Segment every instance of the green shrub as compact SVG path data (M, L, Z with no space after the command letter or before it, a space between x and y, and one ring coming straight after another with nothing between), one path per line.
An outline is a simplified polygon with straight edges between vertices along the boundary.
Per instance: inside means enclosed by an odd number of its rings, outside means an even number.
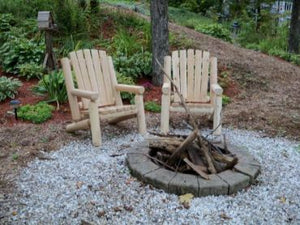
M141 76L145 76L150 74L151 72L151 66L152 54L147 51L143 51L135 53L131 56L127 56L127 55L121 52L117 52L116 58L115 56L114 59L114 65L116 70L123 75L135 79Z
M230 97L226 96L227 95L222 95L222 105L226 105L230 103L231 101Z
M1 76L0 79L0 102L6 99L6 98L10 98L13 99L17 93L17 89L22 85L21 81L15 78L10 78L3 76Z
M2 66L3 71L15 74L19 73L19 66L23 64L30 63L35 63L39 64L42 62L45 46L44 42L37 42L33 40L29 40L23 37L20 38L14 37L10 39L0 47L0 62Z
M128 77L122 74L118 73L117 74L117 80L119 84L135 85L134 79L132 77ZM121 97L123 100L127 100L132 101L134 97L134 94L126 92L121 92Z
M149 101L145 102L145 110L153 112L161 112L161 106L157 103L153 101Z
M32 78L40 78L43 74L44 70L43 66L36 63L26 63L18 66L19 71L20 71L19 75L24 77L28 80Z
M54 71L50 74L42 76L42 77L38 84L33 90L35 93L42 94L47 94L48 96L49 101L55 101L57 104L58 109L59 107L59 103L63 103L67 101L68 98L65 84L65 80L63 74L64 73L60 70L61 71Z
M195 29L196 30L202 33L210 35L214 37L219 38L226 41L231 42L232 42L231 34L229 30L220 24L209 24L205 25L197 25Z
M18 117L24 120L26 120L30 121L34 123L41 123L51 118L54 107L44 102L39 102L38 104L34 105L30 105L28 104L24 106L21 106L18 110Z

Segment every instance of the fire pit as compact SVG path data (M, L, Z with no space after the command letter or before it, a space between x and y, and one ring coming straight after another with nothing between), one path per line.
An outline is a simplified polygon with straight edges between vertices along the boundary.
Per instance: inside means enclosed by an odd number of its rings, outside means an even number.
M217 171L213 174L205 170L205 165L207 162L196 162L200 158L196 156L198 159L192 159L194 151L187 150L186 156L183 153L184 161L188 163L177 162L177 168L167 168L171 166L163 161L168 161L167 157L166 146L171 149L170 145L165 145L166 142L164 138L160 137L154 137L143 143L136 145L129 149L127 156L127 163L133 176L144 182L152 185L157 188L165 190L167 192L180 195L188 193L192 193L194 196L223 195L232 194L253 184L260 171L260 164L248 153L240 147L231 145L227 146L227 151L219 147L220 151L224 151L224 156L231 156L232 164L221 164ZM204 171L204 174L200 175L198 170ZM194 169L192 167L196 165Z
M196 121L185 101L184 97L180 92L178 88L167 73L162 69L165 75L170 81L174 87L177 93L189 119L190 126L194 129L188 136L177 136L156 134L159 135L150 139L144 144L135 146L128 154L127 161L132 174L147 183L149 183L156 187L172 193L179 194L191 193L195 196L217 195L226 194L232 194L250 185L255 179L259 173L260 167L258 163L248 154L235 146L228 148L225 138L223 148L214 144L205 138L198 129L199 125ZM211 134L216 134L214 130Z

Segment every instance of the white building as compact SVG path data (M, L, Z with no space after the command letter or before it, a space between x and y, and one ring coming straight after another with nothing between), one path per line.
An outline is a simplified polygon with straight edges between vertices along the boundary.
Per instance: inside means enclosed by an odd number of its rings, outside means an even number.
M275 13L283 14L286 13L291 13L293 4L293 1L292 0L288 0L282 1L279 0L275 2L272 7L272 12Z

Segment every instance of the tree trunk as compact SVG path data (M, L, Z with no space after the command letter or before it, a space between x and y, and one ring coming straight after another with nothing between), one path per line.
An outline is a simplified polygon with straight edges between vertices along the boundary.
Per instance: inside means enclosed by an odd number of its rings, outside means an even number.
M300 31L300 1L298 0L294 0L293 3L292 15L291 20L290 26L289 41L288 40L289 48L289 52L298 54L299 52Z
M152 40L152 81L155 86L159 86L163 84L163 73L161 69L155 59L157 59L162 65L164 60L164 56L168 55L169 46L168 37L169 32L168 29L168 0L151 0L151 18Z

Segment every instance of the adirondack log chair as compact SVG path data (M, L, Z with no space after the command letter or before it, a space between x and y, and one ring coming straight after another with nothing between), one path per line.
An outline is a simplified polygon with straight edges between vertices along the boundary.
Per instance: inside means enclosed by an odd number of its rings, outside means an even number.
M172 51L172 56L166 56L164 59L164 70L172 79L183 96L190 110L194 114L209 114L213 116L213 135L221 135L221 121L222 99L222 89L217 82L217 58L210 56L209 52L205 51L189 49L189 50ZM161 123L161 132L165 134L169 133L169 122L170 112L185 112L185 109L181 106L179 97L170 81L165 76L162 91L162 100Z
M73 123L67 125L66 129L69 133L79 129L91 129L92 141L93 145L97 146L101 146L101 140L100 119L105 119L109 121L109 123L114 124L123 120L135 117L137 117L139 132L143 134L146 132L146 128L143 99L144 87L128 85L118 84L111 57L106 55L106 51L92 50L86 50L73 51L69 54L70 59L66 57L61 60L66 85ZM135 94L135 105L123 105L120 94L120 91L130 92ZM76 79L78 88L75 87L73 78Z

